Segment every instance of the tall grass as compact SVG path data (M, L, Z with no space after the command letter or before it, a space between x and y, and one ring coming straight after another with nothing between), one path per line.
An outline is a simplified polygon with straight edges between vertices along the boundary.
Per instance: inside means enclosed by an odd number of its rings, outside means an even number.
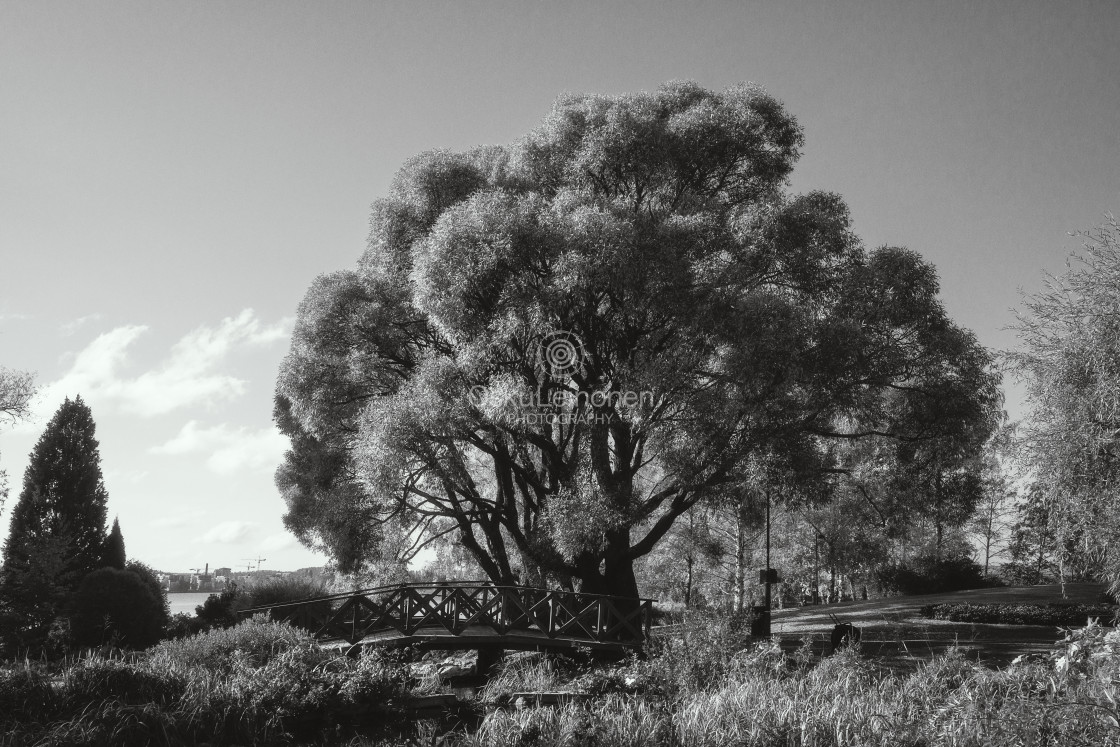
M461 740L467 745L547 747L565 745L685 745L700 747L731 745L863 746L940 745L959 747L1046 745L1120 745L1120 633L1093 626L1071 633L1049 657L1023 658L1001 671L988 670L953 650L905 676L878 668L850 649L812 665L807 659L788 656L770 644L723 652L705 666L699 660L707 642L720 635L702 631L697 640L666 647L648 662L628 662L629 679L647 677L651 683L639 695L616 692L598 700L550 708L496 711L488 715L477 732ZM714 680L702 681L695 676L704 670L713 673Z
M0 674L0 745L99 745L274 744L321 735L330 725L341 723L374 725L391 717L390 699L404 692L408 674L394 663L374 654L354 660L320 651L305 632L257 618L230 629L213 631L192 638L164 643L130 661L94 656L81 661L53 680L29 668Z

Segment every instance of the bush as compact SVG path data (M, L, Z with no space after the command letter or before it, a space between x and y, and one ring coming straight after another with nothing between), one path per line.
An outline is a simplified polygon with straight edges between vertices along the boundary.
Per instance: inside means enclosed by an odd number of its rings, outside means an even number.
M231 583L219 594L211 594L202 605L196 606L196 615L201 624L194 630L190 630L191 626L187 625L187 632L196 632L200 629L219 628L227 628L238 624L242 620L238 612L251 606L248 597L236 583Z
M1099 605L1095 606L1079 604L1052 604L1048 605L948 603L921 607L921 612L926 618L973 623L1077 627L1084 626L1090 618L1101 620L1112 620L1117 611L1115 607Z
M170 606L164 589L156 572L146 564L133 560L127 562L125 569L137 575L152 593L153 597L159 600L161 608L160 618L162 627L166 628L170 622Z
M77 645L94 646L109 642L117 643L136 648L144 648L157 642L162 638L167 619L165 601L160 597L155 596L148 582L134 571L104 567L90 573L81 582L72 599L71 632Z
M324 584L307 578L293 575L273 579L252 587L247 591L249 599L246 608L285 604L317 597L328 596L330 592ZM298 611L293 609L269 611L273 619L286 619L286 615L292 615L290 622L313 632L317 631L323 622L331 616L333 610L332 603L327 600L322 600L299 607Z
M48 679L40 674L28 671L0 672L0 725L8 725L20 722L36 722L48 720L58 708L57 699Z
M210 630L191 637L163 642L148 652L149 660L172 667L202 668L214 672L230 671L237 657L242 657L253 666L263 666L273 658L289 650L313 648L316 642L307 632L283 623L272 622L261 614L230 628Z
M917 595L948 592L980 588L991 585L991 582L985 579L982 569L975 561L967 557L942 558L938 559L931 556L920 556L907 565L883 568L877 573L879 585L886 594Z

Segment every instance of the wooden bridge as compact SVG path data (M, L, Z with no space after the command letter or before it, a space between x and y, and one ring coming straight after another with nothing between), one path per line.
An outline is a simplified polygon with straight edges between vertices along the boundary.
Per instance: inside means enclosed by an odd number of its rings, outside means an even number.
M464 649L529 649L587 647L607 652L639 647L650 635L652 601L519 586L500 586L476 581L394 585L243 610L242 616L268 611L274 619L284 620L313 632L322 643L398 646L420 644L427 648Z

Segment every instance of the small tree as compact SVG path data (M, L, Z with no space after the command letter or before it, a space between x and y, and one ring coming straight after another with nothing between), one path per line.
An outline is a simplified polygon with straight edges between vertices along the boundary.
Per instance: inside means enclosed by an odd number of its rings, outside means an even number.
M1042 488L1036 483L1032 488L1025 503L1020 506L1018 519L1013 529L1009 551L1011 560L1004 568L1004 574L1012 583L1037 584L1053 581L1057 575L1058 562L1058 543L1054 530L1050 502L1046 500Z
M119 569L124 569L126 564L126 557L125 546L118 519L115 518L110 532L105 544L104 565Z

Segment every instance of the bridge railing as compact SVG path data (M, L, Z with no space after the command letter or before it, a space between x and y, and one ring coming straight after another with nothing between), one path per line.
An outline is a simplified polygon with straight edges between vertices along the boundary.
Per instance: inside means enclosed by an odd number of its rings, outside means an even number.
M274 619L286 620L312 631L320 639L339 639L355 643L372 634L384 631L396 631L405 637L434 629L458 636L469 628L485 627L502 636L515 632L527 632L553 639L561 638L619 645L639 645L648 638L652 619L652 601L520 586L499 586L484 582L445 582L436 584L407 584L387 586L244 610L243 615L269 611Z

